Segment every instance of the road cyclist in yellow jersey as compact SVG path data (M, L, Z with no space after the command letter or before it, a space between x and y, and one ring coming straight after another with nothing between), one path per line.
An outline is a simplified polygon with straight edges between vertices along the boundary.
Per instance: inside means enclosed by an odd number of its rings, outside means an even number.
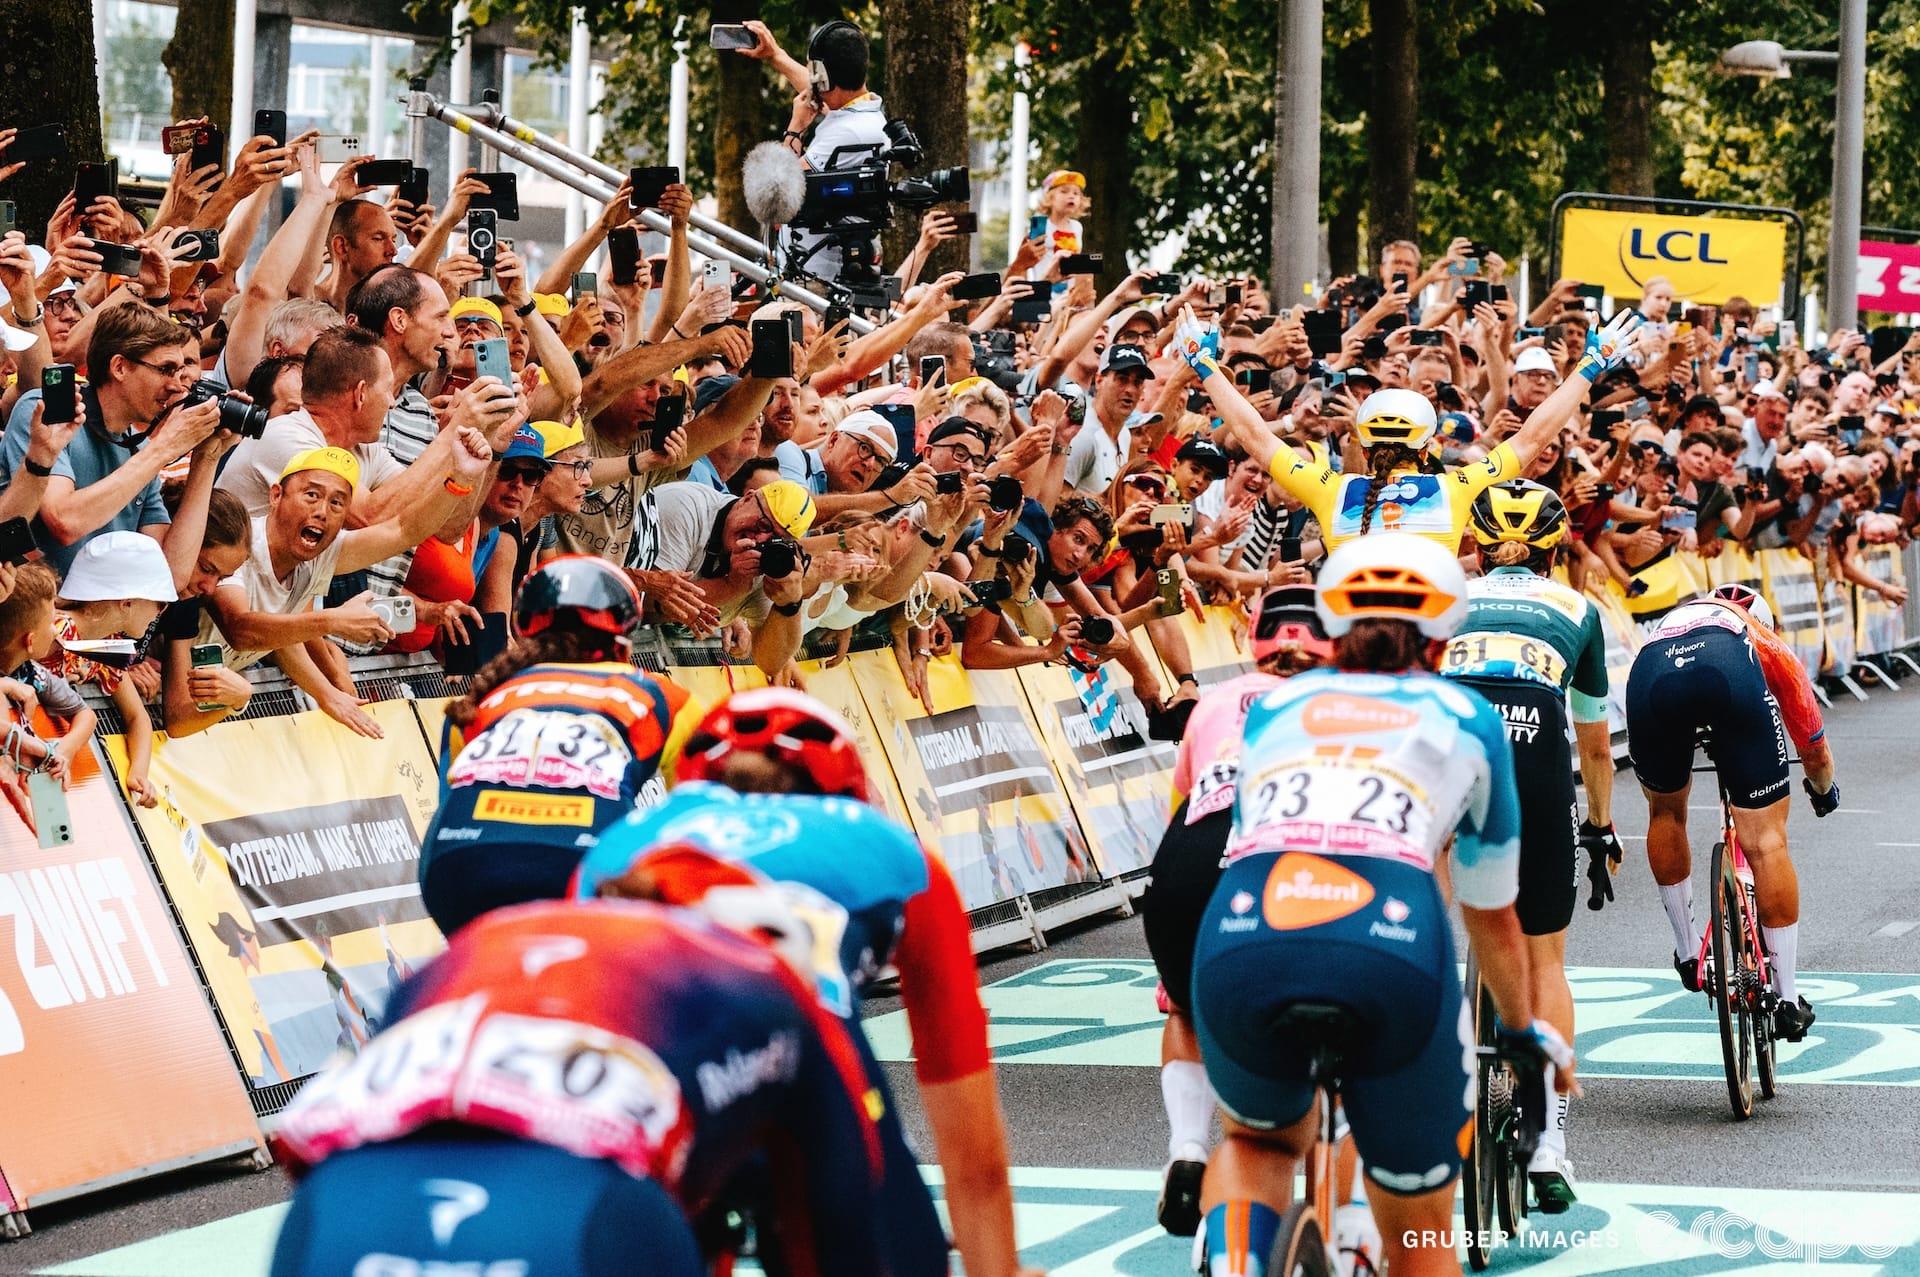
M1316 515L1328 551L1371 531L1401 531L1423 536L1456 551L1467 527L1472 501L1493 484L1519 477L1546 444L1556 438L1595 380L1625 360L1643 320L1634 310L1618 311L1608 324L1589 333L1585 353L1567 380L1533 411L1517 434L1493 447L1484 461L1446 470L1428 449L1438 426L1433 404L1414 390L1384 389L1367 396L1357 411L1354 430L1367 459L1367 470L1343 475L1326 461L1302 458L1279 439L1218 365L1218 327L1201 324L1188 310L1176 332L1175 347L1191 366L1238 447L1267 466L1273 481Z

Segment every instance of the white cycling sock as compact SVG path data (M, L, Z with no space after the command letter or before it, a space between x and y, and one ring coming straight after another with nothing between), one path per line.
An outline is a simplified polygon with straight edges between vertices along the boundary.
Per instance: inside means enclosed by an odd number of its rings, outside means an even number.
M1674 885L1658 887L1675 939L1676 956L1683 960L1697 957L1700 946L1700 938L1695 928L1692 911L1692 885L1690 878Z
M1565 1156L1565 1134L1568 1097L1555 1091L1556 1067L1550 1060L1543 1064L1545 1087L1549 1105L1549 1117L1540 1134L1540 1145Z
M1762 927L1761 930L1768 950L1775 988L1783 1000L1793 1002L1797 997L1796 970L1798 927L1797 923L1782 927Z
M1162 1094L1170 1128L1169 1157L1179 1158L1194 1145L1205 1151L1209 1146L1212 1120L1217 1100L1202 1064L1176 1060L1163 1065L1161 1079Z

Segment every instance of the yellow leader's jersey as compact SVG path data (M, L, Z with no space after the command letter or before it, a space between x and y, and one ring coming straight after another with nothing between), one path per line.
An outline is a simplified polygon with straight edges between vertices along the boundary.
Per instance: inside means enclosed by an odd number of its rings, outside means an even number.
M1409 469L1393 473L1380 492L1370 530L1409 532L1432 539L1454 552L1467 528L1472 501L1489 486L1522 475L1523 465L1510 444L1502 442L1482 461L1433 475ZM1325 546L1329 551L1361 534L1361 522L1371 476L1366 473L1343 475L1324 461L1303 459L1290 448L1281 448L1269 469L1273 480L1314 514L1322 531Z

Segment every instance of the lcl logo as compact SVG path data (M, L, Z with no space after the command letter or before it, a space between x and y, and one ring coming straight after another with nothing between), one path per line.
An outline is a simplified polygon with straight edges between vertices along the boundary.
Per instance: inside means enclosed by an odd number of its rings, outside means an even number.
M1709 265L1727 265L1729 259L1713 257L1710 242L1711 232L1697 232L1681 229L1663 231L1652 237L1649 253L1645 228L1633 227L1626 233L1626 256L1633 260L1683 263L1696 262Z

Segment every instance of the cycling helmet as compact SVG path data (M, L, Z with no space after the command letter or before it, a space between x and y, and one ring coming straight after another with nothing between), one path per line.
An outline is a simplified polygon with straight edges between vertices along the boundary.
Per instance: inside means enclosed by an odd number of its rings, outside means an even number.
M1477 496L1470 509L1470 522L1476 542L1484 547L1502 543L1521 543L1541 551L1552 549L1564 540L1568 529L1567 511L1559 496L1548 487L1526 479L1511 479L1492 485Z
M1407 533L1383 532L1350 539L1331 553L1321 571L1316 585L1316 608L1329 636L1337 638L1349 632L1356 620L1389 619L1414 623L1428 639L1445 639L1454 633L1468 611L1467 582L1456 556L1433 540Z
M515 621L521 636L532 637L565 620L577 627L607 633L617 646L628 647L641 619L641 596L625 572L604 558L589 555L564 555L550 561L525 578L515 612Z
M1362 446L1368 448L1386 444L1397 444L1415 451L1423 449L1433 437L1437 428L1437 418L1432 404L1420 393L1404 389L1383 389L1370 394L1361 404L1356 414L1355 431Z
M795 690L770 687L737 692L714 707L696 727L684 747L676 772L677 781L717 780L734 753L760 753L797 768L812 780L814 792L869 801L869 784L855 731L840 714L816 699Z
M804 973L813 970L815 943L812 929L802 917L791 896L776 885L724 885L710 888L690 905L694 910L718 925L755 937L779 953L790 964Z
M1295 585L1270 588L1262 593L1255 604L1250 639L1252 654L1256 662L1264 661L1286 644L1295 644L1321 661L1332 659L1332 644L1315 608L1314 590L1311 586Z
M1716 587L1710 597L1737 605L1769 629L1775 629L1775 620L1770 606L1762 595L1750 585L1738 582L1729 582Z

